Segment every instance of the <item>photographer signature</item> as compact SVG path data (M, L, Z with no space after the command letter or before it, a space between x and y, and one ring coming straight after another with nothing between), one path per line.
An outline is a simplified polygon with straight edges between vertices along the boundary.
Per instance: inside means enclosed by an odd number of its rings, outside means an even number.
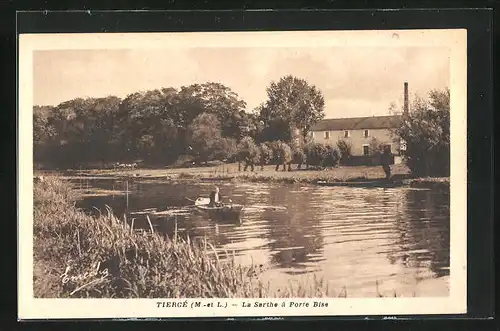
M103 281L110 276L109 272L107 268L100 270L100 262L93 263L89 271L79 274L73 275L69 275L72 268L69 264L73 260L69 260L64 273L60 277L63 284L66 284L70 282L74 282L88 280L92 279L91 281L79 287L70 293L70 296L87 286Z

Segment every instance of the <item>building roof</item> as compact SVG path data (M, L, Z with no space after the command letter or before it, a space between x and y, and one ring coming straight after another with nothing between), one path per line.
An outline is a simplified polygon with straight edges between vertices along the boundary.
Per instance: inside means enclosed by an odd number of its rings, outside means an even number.
M390 116L379 116L363 117L347 118L325 119L321 120L312 127L311 131L330 131L345 130L368 129L380 129L393 128L398 125L401 120L401 115L392 115Z

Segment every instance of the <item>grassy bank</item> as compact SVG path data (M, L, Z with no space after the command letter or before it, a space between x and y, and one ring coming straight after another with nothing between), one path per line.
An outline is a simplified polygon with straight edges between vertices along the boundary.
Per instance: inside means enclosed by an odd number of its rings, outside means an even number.
M208 178L230 178L253 181L299 182L308 183L313 183L324 180L333 181L347 181L380 179L385 177L382 167L378 166L339 167L322 170L307 170L303 169L299 170L295 169L295 164L292 171L283 171L281 167L279 171L275 171L275 166L268 165L263 168L255 167L254 171L243 171L243 166L239 172L238 164L226 164L222 166L199 167L187 168L153 169L113 170L94 170L70 171L66 175L70 177L73 176L77 177L81 176L88 177L134 177L143 179L176 178L191 178L195 179ZM397 177L408 177L409 171L405 166L399 165L395 165L391 167L393 175Z
M385 176L381 166L359 166L339 167L322 170L293 169L292 171L283 171L281 167L279 171L275 171L275 166L268 165L263 168L255 167L254 171L239 169L237 164L226 164L222 166L197 167L189 168L159 169L108 170L91 170L69 171L65 173L63 177L70 178L133 178L145 180L157 180L161 179L172 180L229 180L251 182L301 183L308 184L315 184L319 182L356 182L384 180ZM418 188L428 188L449 189L449 177L443 178L412 178L409 169L403 165L392 165L391 170L391 175L394 180L399 181L408 186Z
M234 263L234 257L229 253L227 258L221 259L210 244L205 241L193 242L179 238L169 238L153 231L136 231L125 222L118 220L109 210L98 217L89 216L74 207L74 193L67 183L56 178L48 177L34 185L34 297L50 298L63 297L126 298L147 298L168 297L177 298L200 297L307 297L336 296L321 279L307 284L296 284L283 287L270 293L269 288L258 281L259 268L252 266L242 266Z
M426 188L444 190L449 190L450 186L450 178L448 177L427 177L423 178L416 178L409 181L409 183L410 187L417 188Z

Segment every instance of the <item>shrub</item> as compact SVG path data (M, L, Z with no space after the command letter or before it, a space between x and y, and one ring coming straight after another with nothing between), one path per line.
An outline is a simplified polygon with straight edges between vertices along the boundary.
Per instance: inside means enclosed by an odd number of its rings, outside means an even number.
M293 151L292 162L299 165L299 166L306 161L306 156L304 152L304 149L299 146L297 146L291 151Z
M340 158L340 154L339 152L334 146L330 145L326 145L325 148L325 152L323 161L323 165L333 167L338 165Z
M221 138L217 140L215 144L214 159L219 160L227 159L230 160L234 159L238 152L238 147L235 139L231 138Z
M381 142L380 144L380 141L374 137L372 137L369 143L369 154L372 156L377 156L382 154L384 150L383 151L383 146Z
M180 168L181 167L188 167L192 165L195 160L195 157L190 155L182 155L178 157L178 159L171 165L174 167Z
M271 143L271 147L272 151L273 159L272 159L275 164L287 164L291 162L292 160L292 151L289 145L282 141L278 140Z
M337 147L340 153L341 159L344 162L348 160L349 160L352 155L352 146L351 142L343 139L341 139L337 141Z
M432 90L427 101L417 96L412 104L411 110L408 114L404 116L403 120L394 133L398 137L403 141L406 146L406 150L402 152L404 158L413 175L418 177L433 176L437 177L444 176L449 176L450 172L450 92L447 88L446 90Z
M263 143L259 144L260 164L263 165L267 164L271 161L272 157L272 151L268 146L267 144Z
M327 153L327 149L325 145L320 143L314 142L309 142L305 147L307 162L308 165L313 166L322 166L324 162Z
M260 154L259 150L252 137L247 136L242 139L238 145L238 158L240 161L244 161L250 164L258 164L260 160Z

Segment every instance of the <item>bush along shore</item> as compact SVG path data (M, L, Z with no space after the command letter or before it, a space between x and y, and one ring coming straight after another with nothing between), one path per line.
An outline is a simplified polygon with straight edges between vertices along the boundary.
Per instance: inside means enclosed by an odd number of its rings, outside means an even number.
M109 209L97 217L90 216L74 206L75 193L67 182L53 177L47 177L34 183L34 293L36 298L167 298L222 297L228 298L241 297L337 297L345 296L346 291L335 292L328 288L328 284L321 279L314 278L313 282L287 284L271 292L269 284L264 284L257 279L262 269L257 266L242 266L234 262L234 253L218 254L213 246L204 239L197 242L175 236L171 238L156 232L151 224L149 230L133 230L133 221L128 223L115 217Z

